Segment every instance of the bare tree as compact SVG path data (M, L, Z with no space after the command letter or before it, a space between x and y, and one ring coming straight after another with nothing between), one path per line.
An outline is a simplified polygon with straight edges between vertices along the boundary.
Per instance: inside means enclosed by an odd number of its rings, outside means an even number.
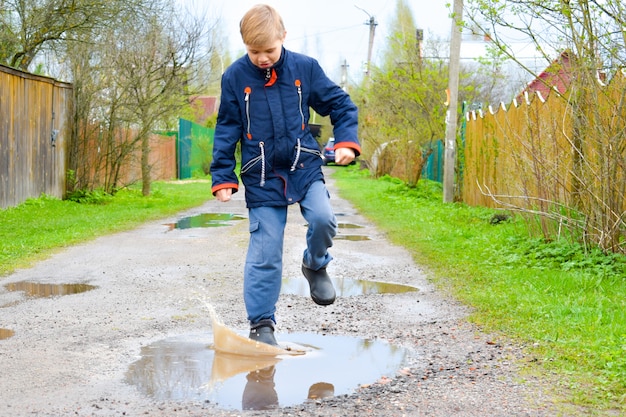
M168 0L136 0L118 4L120 8L110 23L84 35L80 41L68 45L68 60L75 87L76 117L69 164L75 175L76 189L103 187L106 192L113 192L119 187L127 185L121 182L122 174L132 164L141 163L142 192L149 195L151 186L150 138L155 130L166 130L176 126L181 109L188 105L188 97L199 92L210 78L199 70L206 68L206 58L214 49L206 21L176 12ZM139 161L133 160L139 148L141 156Z
M116 82L123 87L126 100L125 104L128 115L137 125L137 140L141 145L142 190L144 195L148 195L150 191L151 177L148 157L150 152L149 139L151 132L156 128L165 128L168 121L186 104L188 95L185 87L199 52L198 48L203 32L201 26L184 27L174 19L164 23L156 14L148 17L140 24L132 22L133 31L126 31L118 36L116 44L119 52L114 60Z
M10 66L27 71L37 54L47 48L52 48L57 44L66 43L73 40L75 35L84 31L91 31L110 18L112 10L116 9L118 1L103 2L98 0L2 0L0 6L0 61Z

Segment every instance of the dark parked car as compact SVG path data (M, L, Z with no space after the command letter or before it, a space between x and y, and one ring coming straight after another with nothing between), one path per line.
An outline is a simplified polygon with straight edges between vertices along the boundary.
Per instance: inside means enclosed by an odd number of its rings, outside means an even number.
M334 149L335 141L334 137L330 137L328 141L324 147L322 151L322 155L324 162L324 164L333 163L335 162L335 153Z

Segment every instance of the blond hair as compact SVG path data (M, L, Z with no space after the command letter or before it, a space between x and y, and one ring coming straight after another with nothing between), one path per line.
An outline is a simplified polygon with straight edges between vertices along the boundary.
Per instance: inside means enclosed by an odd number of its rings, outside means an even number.
M243 17L240 22L240 32L245 45L256 46L268 45L277 40L283 40L285 33L285 29L283 21L280 15L275 9L268 5L263 4L259 4L252 7Z

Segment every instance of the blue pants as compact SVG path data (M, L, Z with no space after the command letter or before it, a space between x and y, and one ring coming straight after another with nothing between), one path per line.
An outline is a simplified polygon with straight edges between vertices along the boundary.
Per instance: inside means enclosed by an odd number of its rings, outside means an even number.
M274 318L282 280L284 230L287 219L287 205L277 207L258 207L249 209L250 237L244 272L244 300L249 320L252 325L263 319ZM328 250L337 231L337 222L330 203L330 196L322 180L311 184L305 196L299 203L301 212L308 224L306 239L307 247L304 251L303 262L309 268L317 270L326 266L332 259Z

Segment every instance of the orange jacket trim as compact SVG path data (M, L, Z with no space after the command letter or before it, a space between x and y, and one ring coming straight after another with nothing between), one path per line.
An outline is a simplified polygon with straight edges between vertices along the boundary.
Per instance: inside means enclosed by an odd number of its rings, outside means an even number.
M339 142L334 146L334 150L336 150L340 148L349 148L354 150L355 152L355 156L359 156L361 153L361 149L359 144L351 142Z
M215 195L218 190L230 188L231 189L233 189L233 193L237 192L238 190L238 184L234 183L222 183L224 184L219 184L212 187L212 194Z

